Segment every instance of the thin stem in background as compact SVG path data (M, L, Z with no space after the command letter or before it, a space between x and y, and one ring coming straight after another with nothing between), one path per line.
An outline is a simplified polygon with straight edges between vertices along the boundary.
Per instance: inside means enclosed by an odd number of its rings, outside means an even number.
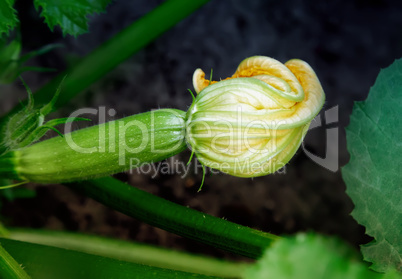
M168 30L183 19L208 2L209 0L168 0L149 13L133 23L101 45L72 68L67 70L56 77L40 89L35 94L35 105L42 105L49 102L63 78L67 75L62 91L53 109L56 110L65 104L78 94L109 72L124 61ZM0 127L2 124L2 120L22 107L18 105L0 120Z
M127 262L114 259L71 250L54 247L7 239L0 238L0 242L8 252L12 253L13 257L24 265L25 269L33 278L48 279L86 279L90 278L103 279L117 278L120 279L153 279L158 278L185 279L192 278L196 279L221 278L193 273L183 272ZM0 277L3 278L20 278L24 279L27 277Z
M120 260L129 262L182 271L214 276L218 276L228 278L239 278L248 264L226 261L162 248L138 243L90 235L76 233L56 231L15 228L9 228L9 234L8 238L33 243L68 249Z

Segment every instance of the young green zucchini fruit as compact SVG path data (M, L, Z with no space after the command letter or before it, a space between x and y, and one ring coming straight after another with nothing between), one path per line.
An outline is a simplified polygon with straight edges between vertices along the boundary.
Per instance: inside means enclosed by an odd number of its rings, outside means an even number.
M113 121L67 133L62 137L58 136L20 149L9 152L4 156L0 158L0 175L19 180L43 183L51 183L75 181L105 176L135 168L147 163L157 162L170 157L186 149L185 134L185 112L174 109L160 109L127 117Z
M0 157L0 176L27 181L50 183L74 181L100 177L135 168L147 163L157 162L185 150L187 143L203 165L238 177L253 177L271 174L286 165L298 149L312 120L322 108L325 96L319 80L310 66L301 60L294 59L283 64L272 58L261 56L249 57L241 63L233 76L220 82L205 79L205 73L198 68L193 75L194 88L198 94L187 112L171 109L162 109L135 115L73 132L28 146L25 145L39 138L25 133L18 137L9 137L21 139L17 147ZM43 126L34 124L34 131ZM65 123L73 120L63 119Z

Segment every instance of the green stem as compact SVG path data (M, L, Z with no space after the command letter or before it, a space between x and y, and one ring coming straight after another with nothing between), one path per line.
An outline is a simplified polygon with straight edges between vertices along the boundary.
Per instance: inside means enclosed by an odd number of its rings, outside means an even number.
M9 153L8 153L4 155L0 155L0 187L8 185L13 181L6 179L8 177L14 179L14 178L18 179L18 175L15 169L17 164L17 163L14 156Z
M67 77L63 85L62 93L59 97L53 109L57 109L67 103L72 98L98 80L118 65L161 35L183 19L208 2L210 0L168 0L149 13L130 25L100 46L82 60L79 64L68 70L60 74L35 93L35 105L42 105L48 103L62 80L67 74ZM20 104L11 111L14 112L21 108Z
M229 278L239 278L247 264L231 262L200 256L185 253L142 244L90 235L53 231L26 229L15 229L9 229L9 238L16 240L68 249L106 257L114 258L119 260L158 267L208 275Z
M9 236L9 232L0 221L0 237L7 237Z
M275 240L280 237L274 235L249 228L182 206L176 204L140 190L110 177L70 184L68 186L96 200L109 207L152 225L185 237L192 239L226 250L245 256L253 258L259 258L265 249Z
M0 278L14 279L27 279L31 277L26 273L21 265L3 248L1 244L0 245Z
M199 274L161 268L127 262L114 259L71 250L19 241L8 239L0 239L4 247L13 254L14 258L23 264L26 270L33 278L50 279L82 279L92 278L101 279L108 279L112 278L125 279L151 279L160 278L185 279L192 278L196 279L221 278ZM25 277L0 277L3 278L27 278Z

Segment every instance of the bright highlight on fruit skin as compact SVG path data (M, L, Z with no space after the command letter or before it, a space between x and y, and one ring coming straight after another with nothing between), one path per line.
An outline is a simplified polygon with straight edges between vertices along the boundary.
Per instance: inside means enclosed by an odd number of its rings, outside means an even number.
M311 122L321 109L324 103L325 95L320 83L314 71L306 62L296 59L290 60L284 64L272 58L261 56L255 56L246 59L241 62L233 76L218 82L205 79L205 73L200 69L196 70L193 77L193 85L198 95L188 111L186 117L186 139L200 161L207 166L238 177L255 177L270 174L285 166L299 148Z

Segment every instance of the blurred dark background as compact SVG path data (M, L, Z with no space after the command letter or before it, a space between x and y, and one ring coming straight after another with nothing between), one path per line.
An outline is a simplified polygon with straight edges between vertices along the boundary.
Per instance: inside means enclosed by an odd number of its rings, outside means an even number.
M66 117L77 108L105 106L117 110L117 118L157 108L175 108L186 110L193 100L187 90L192 87L192 73L199 67L208 73L213 67L214 79L225 78L233 73L242 59L255 55L269 56L283 62L295 57L307 61L317 73L326 94L326 101L323 111L339 105L339 122L311 130L304 141L306 149L320 156L325 157L327 128L339 128L339 166L345 165L348 160L344 127L348 124L354 101L364 100L379 71L402 56L402 2L374 0L368 1L323 1L213 0L119 66L52 116ZM136 172L119 174L116 177L146 191L185 206L244 225L276 234L291 234L296 232L313 230L328 235L337 235L355 246L371 240L350 215L353 204L346 194L340 170L332 172L316 164L300 149L282 173L251 179L241 179L222 174L207 176L203 190L197 193L201 180L200 169L192 166L188 174L140 174ZM18 200L11 202L4 201L1 210L2 219L6 225L76 231L135 240L200 253L205 253L223 257L231 257L225 253L152 227L109 209L92 200L79 195L60 185L28 185L38 191L35 198ZM20 18L24 53L50 43L61 43L66 46L31 61L32 65L63 70L125 27L163 2L155 0L114 1L107 9L107 13L93 16L90 22L90 33L75 38L68 36L64 38L58 28L52 34L35 11L31 1L19 0L17 6ZM1 86L0 103L1 114L27 95L20 83ZM55 74L43 73L28 73L23 76L33 91L45 83ZM186 163L190 154L185 152L173 158ZM328 147L336 151L337 146Z

